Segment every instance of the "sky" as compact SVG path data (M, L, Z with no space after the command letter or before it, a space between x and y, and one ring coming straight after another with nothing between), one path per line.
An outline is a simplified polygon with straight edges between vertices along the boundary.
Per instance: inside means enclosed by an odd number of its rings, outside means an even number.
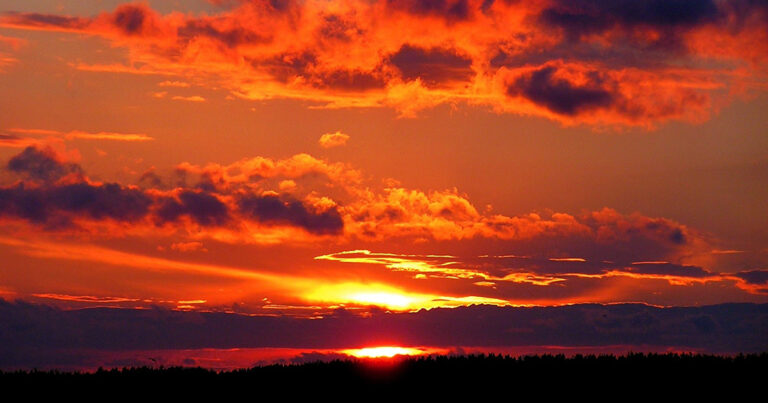
M125 2L117 0L6 0L0 7L0 294L5 313L49 305L62 315L71 310L121 308L129 312L162 309L181 314L238 314L294 320L322 320L348 314L362 319L386 313L407 319L431 309L468 321L463 309L561 308L573 305L634 303L660 309L768 301L768 5L753 0L576 0L210 0ZM344 347L318 341L316 348Z

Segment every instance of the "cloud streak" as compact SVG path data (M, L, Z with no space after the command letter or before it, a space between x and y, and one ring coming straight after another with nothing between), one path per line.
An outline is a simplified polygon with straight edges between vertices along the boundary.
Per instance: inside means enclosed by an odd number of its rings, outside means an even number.
M129 133L107 132L88 132L76 130L65 132L55 130L39 129L12 128L7 130L10 132L23 135L36 136L47 136L60 137L69 140L79 139L82 140L105 140L114 141L137 142L151 141L155 139L143 133Z

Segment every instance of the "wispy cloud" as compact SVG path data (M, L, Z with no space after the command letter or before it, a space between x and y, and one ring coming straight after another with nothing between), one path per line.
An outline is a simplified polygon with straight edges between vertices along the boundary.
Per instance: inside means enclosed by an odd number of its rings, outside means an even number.
M121 141L151 141L155 139L142 133L97 132L90 132L75 130L66 132L54 130L42 129L13 128L6 130L13 133L37 136L55 136L70 140L78 139L83 140L98 140Z
M189 102L205 102L206 100L204 97L200 96L172 96L171 99L173 100Z

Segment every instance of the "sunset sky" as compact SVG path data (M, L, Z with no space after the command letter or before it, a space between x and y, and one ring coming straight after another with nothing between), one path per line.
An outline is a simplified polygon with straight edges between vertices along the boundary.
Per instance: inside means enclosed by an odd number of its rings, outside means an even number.
M0 298L71 309L93 307L150 308L320 319L344 311L364 318L372 312L414 312L420 309L477 305L550 307L579 303L640 303L661 307L768 301L768 3L748 0L431 0L155 0L130 3L118 0L4 0L0 12Z

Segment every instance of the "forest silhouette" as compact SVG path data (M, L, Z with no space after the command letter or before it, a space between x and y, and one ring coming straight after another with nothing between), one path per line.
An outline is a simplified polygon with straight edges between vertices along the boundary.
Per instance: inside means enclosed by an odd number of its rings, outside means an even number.
M768 353L730 356L695 354L653 354L631 353L623 356L605 355L536 355L516 357L496 355L436 356L384 359L355 359L285 365L279 364L227 371L219 371L197 367L142 367L103 369L91 372L37 371L0 371L0 386L3 390L50 391L96 397L139 398L149 393L170 397L237 397L243 394L263 396L282 396L281 400L324 396L338 399L375 400L398 397L448 398L461 396L490 397L502 393L509 398L522 396L597 397L619 392L625 397L634 396L652 397L657 395L702 396L726 395L733 397L757 388L764 382L768 360Z

